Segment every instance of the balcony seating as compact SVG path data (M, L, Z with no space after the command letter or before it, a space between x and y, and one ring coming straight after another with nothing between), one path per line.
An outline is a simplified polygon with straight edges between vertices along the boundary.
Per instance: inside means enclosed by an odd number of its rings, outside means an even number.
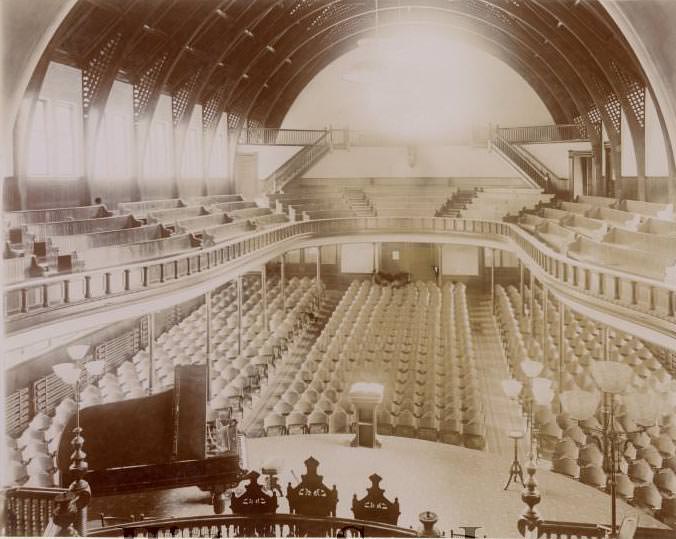
M595 196L582 195L577 197L577 201L583 203L599 208L609 208L613 207L618 203L617 199L605 197Z
M169 209L154 210L150 211L145 215L149 223L159 223L167 225L172 225L179 220L206 215L210 213L202 206L188 206Z
M76 220L45 223L29 223L23 226L23 230L28 234L34 236L35 241L45 241L52 236L59 236L79 234L85 234L118 230L127 229L140 226L142 223L130 215L125 215L121 216L116 216Z
M176 225L180 231L187 232L196 232L208 227L230 223L231 220L226 213L219 212L206 215L182 219L176 221Z
M201 233L202 241L202 245L206 247L213 245L219 242L234 239L243 235L251 232L253 229L249 222L245 221L235 222L219 225L204 228Z
M618 209L642 215L646 217L650 217L667 221L674 221L673 204L666 204L629 200L622 200L617 206Z
M187 252L200 246L201 242L191 234L179 234L174 236L126 245L114 245L103 247L90 248L78 254L78 259L82 262L84 269L94 269L110 266L112 260L117 264L132 263Z
M234 220L251 219L271 214L271 210L268 208L250 207L252 208L247 208L235 210L228 212L229 217Z
M608 226L606 222L585 217L578 214L573 213L565 216L559 221L560 225L571 230L580 235L597 241L601 240L608 230Z
M611 268L615 267L619 270L652 278L661 281L668 280L676 261L676 253L671 252L653 253L648 258L645 251L628 248L611 243L604 243L587 239L579 236L578 239L569 246L568 255L572 258Z
M249 201L245 201L241 200L239 201L235 201L223 202L212 204L208 206L211 211L220 212L231 212L236 210L240 210L250 208L256 208L257 206L255 202Z
M113 216L104 205L93 205L91 206L85 206L58 208L39 210L29 210L6 212L4 215L5 224L6 228L16 228L26 224L46 223L68 221L74 221L107 217Z
M239 202L244 200L240 194L225 194L223 195L215 195L199 196L187 197L181 200L188 206L194 206L198 205L203 206L211 206L217 204L224 203Z
M533 228L534 235L540 239L552 249L566 256L569 244L575 240L576 234L574 231L560 225L551 221L542 220L541 224L536 224ZM529 216L535 219L540 219L533 216ZM521 221L520 224L524 226Z
M561 201L559 204L559 208L564 211L577 214L584 216L595 207L590 204Z
M543 193L538 189L508 189L493 188L475 191L475 197L470 199L465 209L461 211L460 215L465 218L489 219L502 220L505 216L518 214L525 209L532 209L542 204L548 203L552 200L553 195Z
M552 470L599 488L605 488L602 453L590 437L594 428L598 429L603 419L600 410L595 417L578 425L559 410L558 391L579 388L595 389L595 384L590 374L591 359L603 359L602 334L599 324L567 312L564 321L563 357L559 351L559 316L556 309L549 309L545 326L541 307L537 297L534 306L534 334L530 334L526 315L520 315L524 300L513 286L504 288L498 284L496 288L496 309L504 349L512 375L525 382L525 377L519 366L521 359L528 357L544 361L545 366L541 375L552 380L555 396L547 414L539 409L535 416L535 423L540 433L554 422L563 428L552 454ZM631 434L618 464L621 471L616 477L618 494L628 501L655 512L662 506L672 508L675 456L674 440L676 429L670 428L676 421L676 407L665 408L659 425L639 434ZM609 334L609 359L631 365L636 374L632 386L639 391L652 387L668 387L674 383L670 374L651 352L638 338L610 329ZM640 428L626 416L620 403L617 413L615 428L620 431L632 432ZM562 367L561 388L558 383L561 356L563 360ZM660 518L673 518L672 513L656 513Z
M650 218L647 219L639 226L638 231L644 233L674 236L676 233L676 223L672 221L666 221Z
M676 235L671 237L640 232L636 232L615 228L608 233L603 239L603 243L611 243L615 245L656 254L661 255L665 253L673 253L674 260L676 260Z
M607 222L609 226L612 226L635 231L639 228L641 220L640 215L632 213L604 207L592 207L585 215L590 218Z
M118 211L122 214L132 214L140 218L145 218L148 213L155 211L185 207L187 205L181 199L161 199L159 200L151 200L132 202L124 202L118 204Z
M145 242L170 237L170 232L161 225L153 225L155 224L126 229L86 234L77 234L60 236L54 235L49 238L48 242L62 253L78 252L82 252L88 249L111 246L120 246L129 244Z

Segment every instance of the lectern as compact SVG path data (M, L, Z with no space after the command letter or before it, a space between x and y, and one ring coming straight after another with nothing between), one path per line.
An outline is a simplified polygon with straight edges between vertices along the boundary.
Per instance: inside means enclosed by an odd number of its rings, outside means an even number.
M376 412L377 406L383 401L383 384L360 382L352 385L349 392L349 396L356 410L356 435L354 439L350 444L354 447L367 447L371 448L380 447L380 443L377 439L377 417Z

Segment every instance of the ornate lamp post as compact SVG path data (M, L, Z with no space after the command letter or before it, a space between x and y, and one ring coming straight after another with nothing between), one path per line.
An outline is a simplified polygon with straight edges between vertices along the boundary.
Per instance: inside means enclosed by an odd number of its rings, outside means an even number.
M616 474L618 470L619 453L626 445L628 436L643 432L658 423L661 406L660 399L655 392L627 393L634 374L633 370L630 366L614 361L594 361L591 366L592 376L601 392L580 390L564 391L560 396L563 409L575 420L584 421L594 417L601 403L602 428L589 428L592 438L604 455L604 470L607 475L606 489L611 497L611 524L609 537L613 539L618 537L616 506L617 502L616 487ZM620 432L615 429L616 398L623 393L622 399L627 415L639 426L638 430L630 432Z
M90 376L96 376L102 374L104 369L104 362L100 360L84 362L90 347L86 345L75 345L67 348L67 352L72 361L54 365L53 370L57 377L65 383L73 386L76 405L76 422L73 430L74 436L72 440L73 452L71 456L72 462L69 469L75 478L69 487L69 492L74 509L80 512L80 521L77 526L80 533L84 535L86 524L86 507L91 496L91 491L89 485L84 477L88 469L88 465L86 461L86 454L83 449L84 441L80 424L80 379L84 369Z
M537 528L542 520L538 512L534 507L539 503L541 498L538 490L535 476L537 469L537 448L534 423L534 404L543 405L550 404L554 396L550 380L539 376L544 366L542 362L527 359L521 362L520 367L529 382L525 392L523 383L513 378L502 381L503 390L508 397L515 399L521 396L526 409L527 421L526 426L529 436L529 446L528 463L526 469L528 476L521 498L527 506L518 521L518 528L523 537L537 537ZM510 480L515 469L510 470Z

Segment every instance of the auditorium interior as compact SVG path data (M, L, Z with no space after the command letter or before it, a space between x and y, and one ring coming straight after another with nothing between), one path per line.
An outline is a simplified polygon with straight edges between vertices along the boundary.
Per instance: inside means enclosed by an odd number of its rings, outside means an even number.
M676 33L675 0L2 0L2 204L3 226L2 421L0 535L124 537L379 537L676 538Z

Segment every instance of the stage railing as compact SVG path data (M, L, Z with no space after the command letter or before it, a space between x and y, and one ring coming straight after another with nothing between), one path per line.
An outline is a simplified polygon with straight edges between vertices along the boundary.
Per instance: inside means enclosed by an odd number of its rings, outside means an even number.
M580 141L589 140L589 138L581 134L579 128L576 124L560 124L556 125L530 126L499 128L496 129L497 135L503 137L506 141L514 143L540 143L570 141Z
M602 527L593 523L589 523L554 521L544 521L538 527L539 539L569 539L571 538L582 539L605 538L607 527ZM669 539L673 537L674 530L670 529L651 528L639 527L632 537L635 539Z
M674 317L676 284L640 276L573 259L552 250L515 224L477 219L457 219L433 217L360 217L329 219L297 222L253 233L243 238L220 243L215 246L171 256L92 270L31 279L9 285L4 288L7 331L11 334L13 322L24 328L32 325L27 319L33 315L60 310L65 306L87 304L170 285L178 281L200 280L204 277L196 275L212 272L284 241L366 233L418 233L468 235L500 243L500 248L514 253L528 266L538 268L555 280L571 289L664 319Z
M67 489L55 488L21 487L15 487L4 490L5 504L4 531L4 535L11 537L33 537L42 535L55 508L54 499L58 494L63 493Z
M220 537L415 537L419 535L413 530L376 522L330 517L323 518L292 514L262 514L258 515L221 515L151 520L89 530L87 535L91 537L203 537L207 538Z

